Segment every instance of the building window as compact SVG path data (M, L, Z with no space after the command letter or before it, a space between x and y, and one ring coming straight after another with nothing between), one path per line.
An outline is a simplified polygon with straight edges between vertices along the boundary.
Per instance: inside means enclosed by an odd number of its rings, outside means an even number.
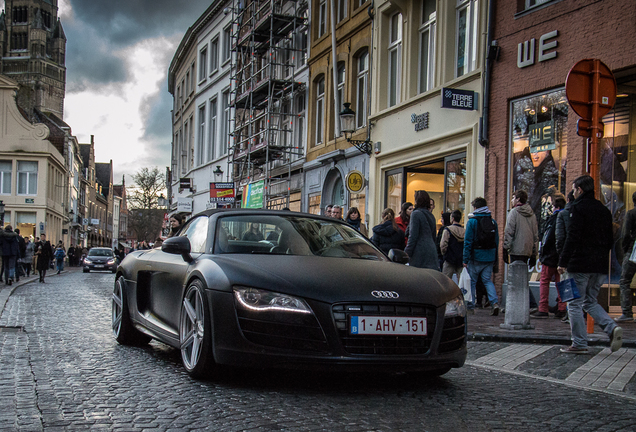
M327 5L326 0L320 0L318 14L318 39L326 33L327 15Z
M204 81L207 77L207 46L200 51L199 60L199 82Z
M293 146L291 160L292 158L292 162L301 158L303 154L305 138L305 97L306 96L302 95L297 97L297 114L295 126L296 126L295 135L295 146Z
M37 195L38 161L17 161L18 187L18 195Z
M522 4L524 7L523 11L524 10L532 9L541 5L552 2L554 0L525 0ZM518 7L520 6L518 1Z
M217 113L217 99L215 98L210 100L210 115L209 126L208 155L208 161L213 160L216 156L216 148L215 150L216 142Z
M195 78L196 80L195 71L195 63L194 61L191 65L190 70L190 79L191 81L189 85L190 85L190 92L194 92L195 88Z
M322 144L324 140L324 114L325 80L323 76L316 82L316 123L315 121L316 129L316 145Z
M456 50L456 76L459 77L474 70L477 65L477 50L478 36L477 32L478 24L478 0L457 0L456 27L456 37L457 41Z
M12 166L12 161L0 161L0 194L5 195L11 195L11 188Z
M337 21L335 22L340 22L343 20L347 17L347 0L337 0Z
M399 103L401 64L402 23L402 13L397 13L391 16L389 26L388 70L388 106L390 107Z
M211 74L217 71L219 66L218 59L218 37L217 37L211 42L210 47L210 74Z
M198 115L199 117L199 127L198 133L199 137L198 142L198 162L200 166L206 161L205 156L205 124L206 120L205 105L202 105L199 109Z
M419 30L419 41L420 45L419 58L419 77L418 92L423 93L433 88L435 45L436 13L436 0L424 0L422 4L422 11L421 24Z
M567 195L571 185L566 184L568 102L563 89L525 98L511 102L510 147L511 184L510 193L519 190L525 190L528 194L528 201L537 219L539 227L539 237L541 238L547 221L552 212L550 195L557 191Z
M336 105L338 110L342 109L344 100L345 72L345 63L341 61L338 65L337 76L337 96Z
M232 43L231 36L231 29L232 28L228 27L224 29L223 34L223 43L222 58L222 62L225 62L229 60L231 56L231 47Z
M357 94L356 115L356 126L360 128L366 125L367 111L368 74L369 70L369 58L368 51L364 51L357 59L357 83L356 90Z
M321 195L319 194L314 193L309 196L309 204L308 213L316 215L321 215Z
M229 90L226 90L222 96L223 116L222 120L223 124L222 126L223 130L223 139L221 143L221 149L219 156L227 154L228 149L228 145L230 138L229 134L230 126L231 113L230 102L230 97Z
M185 95L186 99L189 95L190 93L190 73L189 69L186 73L185 80Z

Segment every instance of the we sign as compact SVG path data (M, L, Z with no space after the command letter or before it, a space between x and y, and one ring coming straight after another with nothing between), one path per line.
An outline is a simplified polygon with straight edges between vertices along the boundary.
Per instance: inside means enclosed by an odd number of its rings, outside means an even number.
M558 31L554 30L541 36L539 40L538 55L538 61L540 62L555 58L556 58L557 54L556 50L549 52L548 51L557 47L557 41L553 40L548 42L548 40L558 37ZM535 39L533 38L529 41L525 41L518 44L518 53L517 64L518 68L522 68L533 65L535 62Z

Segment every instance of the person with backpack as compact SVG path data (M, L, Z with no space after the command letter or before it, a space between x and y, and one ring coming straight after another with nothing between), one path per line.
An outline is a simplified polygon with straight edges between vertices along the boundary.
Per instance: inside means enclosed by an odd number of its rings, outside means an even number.
M56 259L57 274L60 274L64 267L64 259L66 255L66 254L63 248L63 244L60 242L57 247L54 253L55 261Z
M460 210L454 210L451 214L451 218L452 224L443 228L440 244L440 248L443 258L442 273L451 279L454 273L457 275L458 282L463 268L463 253L465 229L459 222L461 221L462 213Z
M477 280L481 279L485 286L492 309L490 314L496 317L499 313L499 299L492 278L493 267L497 258L497 250L499 241L498 228L496 221L492 217L485 198L477 197L472 201L473 217L468 220L464 237L463 260L463 266L467 268L471 281L472 298L476 299L476 288ZM475 304L474 300L466 305L469 314L474 314Z
M561 280L557 270L559 255L556 246L556 225L559 214L566 206L566 200L564 195L560 193L555 193L552 197L554 212L547 221L545 231L542 239L539 259L542 264L540 279L540 299L537 311L530 314L533 318L549 318L549 301L550 283L553 279L557 283ZM556 318L562 318L566 316L567 304L561 301L560 297L557 294L557 309L554 316Z

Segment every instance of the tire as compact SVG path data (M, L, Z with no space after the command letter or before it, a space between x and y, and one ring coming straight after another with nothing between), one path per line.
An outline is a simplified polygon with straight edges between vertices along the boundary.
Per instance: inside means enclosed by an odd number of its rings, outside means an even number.
M89 273L90 271L91 270L85 269L83 269L83 273Z
M214 361L211 348L212 342L212 328L208 304L201 281L195 280L187 287L181 306L179 332L182 361L187 372L194 378L203 378L208 377L212 374L214 367Z
M152 338L138 331L133 325L130 318L128 308L128 301L125 292L125 282L123 276L115 281L112 299L112 317L111 322L113 334L118 343L125 345L131 345L135 346L147 344Z

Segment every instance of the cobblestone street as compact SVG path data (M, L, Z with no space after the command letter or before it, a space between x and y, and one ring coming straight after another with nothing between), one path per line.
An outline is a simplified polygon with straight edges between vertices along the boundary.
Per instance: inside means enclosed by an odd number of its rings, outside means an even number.
M67 430L172 430L176 431L207 430L238 431L246 430L355 431L465 431L533 431L543 429L569 431L632 431L636 421L633 377L623 384L623 391L585 384L584 374L572 375L604 351L602 347L594 347L590 356L569 357L559 354L555 346L525 345L500 342L470 342L468 365L437 379L418 381L407 375L353 375L276 371L254 371L234 370L208 381L194 381L186 374L176 350L155 342L144 348L122 347L115 342L110 331L110 299L114 277L111 273L85 274L72 269L62 274L48 276L45 284L29 283L17 288L10 297L0 319L0 430L12 431ZM635 350L622 348L616 355L629 364Z

